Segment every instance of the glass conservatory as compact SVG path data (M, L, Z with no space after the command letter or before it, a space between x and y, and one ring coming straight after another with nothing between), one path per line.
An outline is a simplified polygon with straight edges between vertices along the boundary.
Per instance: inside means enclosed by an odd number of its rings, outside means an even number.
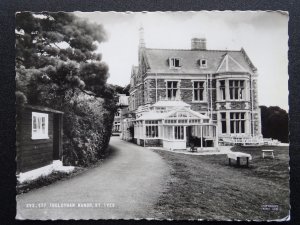
M202 149L205 148L217 148L218 144L217 129L216 124L213 124L208 116L201 114L190 109L190 105L183 103L186 105L178 104L171 105L166 103L165 106L158 102L151 107L148 111L141 113L139 117L134 122L134 139L136 143L142 146L158 146L173 150L176 149L186 149L189 147L193 147Z

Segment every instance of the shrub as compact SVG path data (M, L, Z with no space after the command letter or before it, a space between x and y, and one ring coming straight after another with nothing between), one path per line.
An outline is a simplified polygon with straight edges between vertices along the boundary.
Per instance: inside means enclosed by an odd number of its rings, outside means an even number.
M106 156L108 152L107 148L109 143L114 116L114 114L107 110L104 106L104 101L97 98L87 99L83 99L76 102L69 110L65 110L64 119L64 133L63 156L65 165L87 166Z

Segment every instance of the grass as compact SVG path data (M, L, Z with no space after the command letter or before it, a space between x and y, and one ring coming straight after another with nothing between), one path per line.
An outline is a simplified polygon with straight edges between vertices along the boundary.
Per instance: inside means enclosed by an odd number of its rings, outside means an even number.
M233 147L232 151L239 151L251 154L253 158L249 168L241 167L229 166L226 155L215 155L205 156L187 155L158 150L153 150L162 156L168 164L171 170L171 175L168 182L168 187L161 196L156 206L155 210L163 213L162 218L183 219L229 220L269 220L280 219L289 215L289 173L288 164L289 160L288 147L273 147L275 156L275 159L261 158L261 147L251 148ZM274 210L267 211L262 209L262 205L277 205L279 210L273 211Z

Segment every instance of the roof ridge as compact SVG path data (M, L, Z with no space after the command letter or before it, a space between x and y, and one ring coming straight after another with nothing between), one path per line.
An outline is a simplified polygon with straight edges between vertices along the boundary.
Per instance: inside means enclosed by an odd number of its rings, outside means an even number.
M199 51L208 52L208 51L215 52L225 52L223 53L230 52L241 52L241 50L225 50L227 49L223 50L212 49L200 50L184 49L180 49L164 48L145 48L145 50L163 50L178 51L188 51L195 52Z

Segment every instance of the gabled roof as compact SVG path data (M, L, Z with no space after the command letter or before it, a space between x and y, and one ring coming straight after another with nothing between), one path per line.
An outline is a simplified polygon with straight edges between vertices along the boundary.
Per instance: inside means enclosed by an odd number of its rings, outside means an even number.
M246 72L253 73L253 66L250 60L246 56L245 52L242 48L240 51L224 50L199 50L177 49L157 49L145 48L143 56L145 57L149 67L149 72L154 73L163 73L186 74L197 74L201 73L205 74L210 73L216 73L221 64L224 59L225 55L229 56L231 61L236 62L232 65L233 69L237 69L236 64L238 64L243 67ZM178 69L170 69L168 61L171 57L179 58L183 61L181 61L182 66ZM207 59L207 68L200 68L199 61L201 59Z
M218 73L231 72L247 72L249 71L245 68L233 58L230 54L226 53L223 58L223 59L216 72Z

